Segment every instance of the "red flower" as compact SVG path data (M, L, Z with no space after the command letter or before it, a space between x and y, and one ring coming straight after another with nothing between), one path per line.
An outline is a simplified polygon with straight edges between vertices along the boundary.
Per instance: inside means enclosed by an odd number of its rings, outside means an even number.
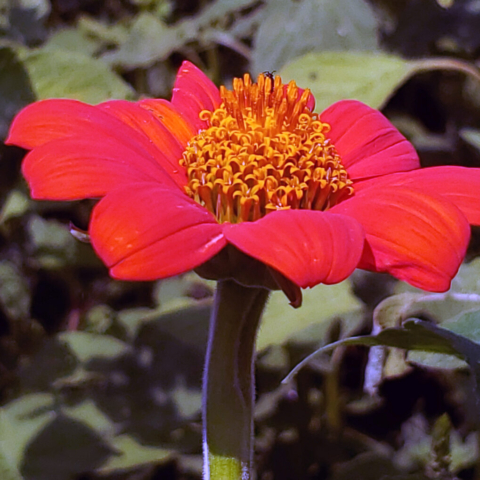
M469 223L480 225L480 169L445 167L419 169L419 160L412 146L382 114L357 101L339 101L318 116L312 113L314 101L308 90L298 89L292 81L287 87L263 74L255 85L247 77L235 80L233 92L217 88L201 71L186 61L177 75L172 100L115 101L92 106L74 100L45 100L24 108L14 120L7 142L31 150L24 160L23 171L34 198L56 200L103 197L94 209L89 230L94 248L116 278L138 280L165 278L198 267L231 245L303 288L321 283L332 284L346 279L356 267L387 273L429 291L446 291L464 256L470 235Z

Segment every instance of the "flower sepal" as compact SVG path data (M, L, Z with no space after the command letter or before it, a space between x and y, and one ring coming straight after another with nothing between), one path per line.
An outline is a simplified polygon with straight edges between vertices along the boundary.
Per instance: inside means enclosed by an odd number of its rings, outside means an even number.
M200 266L195 268L195 272L202 277L209 280L233 280L237 283L245 287L264 288L268 290L282 290L294 308L300 307L302 303L302 295L300 287L274 269L244 253L232 245L228 245L209 260Z

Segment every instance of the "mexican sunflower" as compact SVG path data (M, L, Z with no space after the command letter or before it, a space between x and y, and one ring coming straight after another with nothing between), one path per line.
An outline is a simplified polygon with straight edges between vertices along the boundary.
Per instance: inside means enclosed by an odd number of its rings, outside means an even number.
M262 73L255 84L248 75L234 80L232 89L218 88L196 67L185 61L177 74L171 101L150 99L133 102L114 100L92 106L75 100L42 100L23 109L13 121L7 142L31 150L23 161L23 172L35 199L70 200L101 197L92 214L89 231L94 249L108 267L113 277L131 280L149 280L169 277L198 267L212 277L236 278L235 268L247 270L255 277L244 283L276 283L285 290L311 287L319 283L332 284L344 280L357 268L387 273L428 291L446 291L465 254L470 234L469 224L480 224L480 169L446 166L421 169L415 149L381 113L353 99L337 102L319 114L313 112L314 99L309 90L299 89L293 81L284 86L280 77Z

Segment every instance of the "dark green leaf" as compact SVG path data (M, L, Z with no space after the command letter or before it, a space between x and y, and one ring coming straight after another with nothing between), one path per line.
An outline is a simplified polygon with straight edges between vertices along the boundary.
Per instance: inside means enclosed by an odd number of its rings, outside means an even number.
M0 140L5 137L10 123L14 116L21 108L35 100L35 96L30 79L25 67L19 59L13 49L8 46L0 46Z
M106 53L103 57L104 61L110 64L130 69L149 66L158 61L164 60L175 50L182 46L186 40L182 31L178 28L168 26L154 15L145 12L139 15L132 26L128 37L118 50Z
M265 20L261 23L255 39L252 60L252 70L257 73L267 70L279 70L288 62L303 54L313 50L345 50L349 49L364 50L373 50L377 48L377 21L373 11L369 4L362 0L304 0L300 2L291 0L275 0L268 2L265 13ZM298 82L301 86L305 88L311 85ZM314 63L312 68L318 68Z
M452 338L448 338L449 334L455 336L453 333L429 323L419 320L412 320L405 322L402 328L388 328L381 331L376 335L347 338L321 348L301 362L288 376L284 381L288 381L298 370L309 362L313 356L323 352L327 352L339 346L346 345L383 346L401 348L407 350L419 350L431 352L448 354L463 357L467 356L464 351L459 351L456 344L452 343ZM463 337L459 337L458 342L468 342L468 345L477 347L480 356L480 346Z
M114 452L97 433L84 423L62 415L59 415L47 425L31 440L25 450L21 470L27 480L38 480L67 479L94 470L102 465Z

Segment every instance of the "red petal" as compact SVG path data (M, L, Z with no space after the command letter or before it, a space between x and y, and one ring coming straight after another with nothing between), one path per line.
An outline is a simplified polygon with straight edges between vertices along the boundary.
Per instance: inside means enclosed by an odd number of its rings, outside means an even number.
M171 178L160 166L136 151L120 144L114 139L100 135L96 138L70 137L54 141L36 148L25 157L22 166L23 173L29 184L33 198L55 200L69 200L102 196L111 190L119 186L141 181L155 181L159 183L177 189L176 185Z
M173 132L183 145L185 146L197 132L197 128L187 119L182 116L169 101L162 99L146 99L139 102L139 105L149 111Z
M134 103L122 100L111 100L98 105L98 107L106 111L110 114L116 117L143 135L157 146L158 149L167 155L170 162L178 166L178 160L181 156L184 150L184 145L174 136L174 132L170 130L164 125L150 112Z
M157 118L145 109L134 103L121 100L112 100L96 106L116 117L124 123L134 129L143 136L145 140L154 145L157 149L151 149L151 153L167 171L170 175L181 187L187 184L187 178L185 170L178 164L184 150L182 143L163 125L159 122Z
M213 83L203 72L190 62L184 61L177 74L171 101L175 108L185 116L189 118L191 123L195 125L197 131L206 127L206 123L199 118L199 115L202 110L208 110L213 111L221 104L221 100L218 88Z
M375 110L360 102L352 100L344 100L333 104L320 115L321 120L331 126L331 130L327 135L335 146L351 179L355 180L420 168L418 156L412 145L405 138L379 111Z
M390 175L377 179L373 179L355 184L355 191L359 192L369 188L377 188L387 189L391 186L405 186L419 189L426 193L441 195L456 205L464 214L467 218L470 224L476 225L480 225L480 169L454 166L440 166L416 170L406 173L401 173Z
M258 221L224 226L224 234L226 239L240 250L277 270L302 288L312 287L320 283L331 284L337 283L348 277L356 267L361 256L364 244L364 233L358 222L348 217L328 213L304 210L274 211Z
M222 227L209 212L180 192L166 189L154 183L140 183L112 191L98 203L93 212L89 230L94 248L109 268L112 277L129 280L150 280L169 277L187 271L200 265L217 253L227 244L222 234Z
M7 142L28 149L34 148L54 140L70 136L87 136L103 134L128 140L132 135L138 138L134 131L122 122L96 107L75 100L57 99L37 101L21 110L12 123Z
M386 190L367 190L334 207L329 211L356 218L363 226L366 233L366 247L359 267L378 272L388 272L400 279L420 288L431 291L444 291L449 288L451 280L455 275L464 257L470 236L470 228L464 215L450 202L438 196L433 196L420 191L402 187L393 187Z

